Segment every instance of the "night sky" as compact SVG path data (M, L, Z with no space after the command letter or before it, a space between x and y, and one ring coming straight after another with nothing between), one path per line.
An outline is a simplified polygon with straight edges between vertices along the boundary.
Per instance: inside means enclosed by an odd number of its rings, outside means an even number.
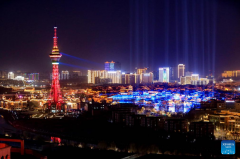
M163 66L177 66L177 64L182 63L186 65L186 70L203 75L207 75L214 72L216 76L224 70L240 70L240 1L234 0L220 0L216 1L212 0L76 0L66 1L54 0L56 1L46 0L33 1L27 0L4 0L0 2L0 70L16 70L40 72L45 71L51 71L51 61L49 57L53 44L53 28L56 22L58 29L58 45L61 52L78 58L63 55L61 61L60 70L65 69L73 70L104 69L104 61L119 61L122 65L122 70L128 72L133 72L136 67L149 67L149 69L154 71Z

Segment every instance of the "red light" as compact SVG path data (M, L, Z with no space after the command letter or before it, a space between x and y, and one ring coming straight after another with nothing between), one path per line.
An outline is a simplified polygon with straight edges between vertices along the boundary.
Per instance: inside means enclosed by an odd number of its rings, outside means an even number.
M59 77L59 71L58 64L57 64L62 55L58 53L54 55L51 55L50 53L50 57L53 61L52 60L53 65L52 72L52 83L50 95L49 106L51 106L51 103L57 104L57 110L59 105L60 107L62 102L62 97L60 88ZM53 52L58 52L57 39L57 27L54 27L53 48ZM57 50L54 50L55 49Z
M57 43L57 27L54 27L54 44L53 48L58 48Z

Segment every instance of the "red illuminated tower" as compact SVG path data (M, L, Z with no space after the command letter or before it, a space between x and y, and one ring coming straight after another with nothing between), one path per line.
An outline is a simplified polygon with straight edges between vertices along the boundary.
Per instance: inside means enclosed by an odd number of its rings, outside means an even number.
M50 102L49 104L50 106L55 105L56 107L56 109L60 110L61 108L62 101L62 97L60 88L59 77L59 68L58 68L60 57L61 59L62 54L59 53L59 50L57 44L57 27L54 27L53 47L52 52L49 56L50 56L52 63L53 68L52 73L52 85L50 95Z

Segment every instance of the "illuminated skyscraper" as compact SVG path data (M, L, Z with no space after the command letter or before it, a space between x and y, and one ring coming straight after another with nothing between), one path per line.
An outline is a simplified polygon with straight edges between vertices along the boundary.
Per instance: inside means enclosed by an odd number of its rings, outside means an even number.
M9 72L8 75L8 79L14 79L14 73L13 72Z
M178 78L181 78L179 77L184 76L185 69L185 65L183 64L179 64L178 67Z
M137 69L137 74L141 75L140 76L140 83L142 83L143 78L142 80L143 74L147 72L147 68L142 68L144 69Z
M110 83L121 83L121 71L108 71L107 74L107 78L110 78L112 82Z
M114 71L115 70L114 67L115 62L111 61L113 62L107 62L109 61L105 62L105 70L108 71Z
M107 71L105 70L88 70L88 83L92 83L95 84L96 82L95 81L96 77L103 78L107 78Z
M51 108L53 105L56 106L56 110L57 109L61 108L62 98L60 87L59 78L59 68L58 68L60 57L61 59L62 54L59 53L59 51L57 43L57 27L54 27L53 47L52 52L49 56L51 59L53 68L52 69L52 83L50 95L50 102Z
M164 68L159 68L159 81L162 82L169 82L169 67L162 67Z
M99 82L96 82L96 79L102 80L103 79L112 79L110 80L111 82L109 83L121 83L121 71L114 71L98 70L88 70L88 83L92 83L94 84ZM97 77L99 78L96 78Z
M121 80L122 84L131 84L131 85L135 84L139 84L140 82L140 75L138 74L122 74L122 82Z

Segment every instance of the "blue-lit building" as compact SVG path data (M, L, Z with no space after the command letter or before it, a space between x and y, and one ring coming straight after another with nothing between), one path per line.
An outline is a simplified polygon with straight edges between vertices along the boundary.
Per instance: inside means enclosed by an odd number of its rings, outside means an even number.
M156 110L168 112L184 112L182 113L188 112L191 108L196 107L198 107L202 101L208 101L213 98L214 98L214 93L212 92L205 92L189 90L178 92L166 91L162 90L164 91L143 91L145 92L140 91L136 92L132 92L132 94L120 94L109 97L110 98L112 98L114 104L115 103L132 103L137 105L140 106L152 107L156 109Z
M114 71L115 70L114 66L115 62L111 61L113 62L107 62L109 61L105 62L105 70L108 71Z

